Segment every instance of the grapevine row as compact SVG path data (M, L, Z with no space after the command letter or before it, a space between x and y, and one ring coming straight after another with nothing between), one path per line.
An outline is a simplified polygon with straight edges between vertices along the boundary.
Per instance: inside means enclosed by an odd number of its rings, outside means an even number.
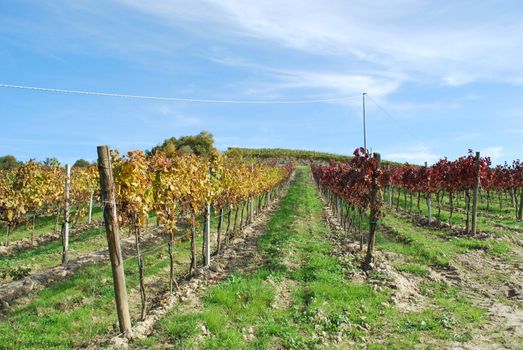
M497 192L500 202L500 210L503 206L502 194L509 193L512 200L512 204L515 208L515 215L517 219L522 220L523 188L523 162L515 161L510 165L506 164L502 166L491 167L491 160L487 157L477 157L469 150L469 154L452 161L445 158L430 166L423 167L410 165L390 166L385 169L383 183L388 188L389 198L389 204L392 208L393 193L395 189L398 196L396 204L399 208L399 197L403 191L405 207L407 207L406 197L409 193L410 201L410 212L412 212L412 197L417 193L418 201L417 207L419 212L420 197L426 198L429 208L431 204L431 195L435 193L439 216L444 196L448 194L448 201L450 209L449 221L451 222L456 203L462 197L464 198L466 215L466 231L469 231L469 219L471 200L471 193L477 180L479 188L479 199L486 198L486 210L488 211L491 205L492 194Z
M7 225L6 239L8 240L10 231L20 224L32 220L32 238L34 238L34 223L37 218L48 215L56 215L57 221L60 213L64 207L64 197L66 174L65 169L57 166L46 166L32 160L13 169L0 171L0 221L4 221ZM71 174L70 204L74 207L72 222L74 223L87 212L87 205L99 191L98 174L95 166L86 168L73 168Z
M171 292L176 284L173 277L174 266L173 251L178 222L182 220L189 223L188 237L191 243L190 275L194 273L197 265L196 258L196 247L197 229L199 225L197 218L203 215L207 223L211 214L210 207L220 212L219 232L225 206L229 208L229 218L235 208L235 225L239 205L248 202L251 219L255 209L253 203L257 200L259 210L263 196L268 200L271 192L288 180L293 170L293 165L282 167L252 162L248 163L236 158L228 158L218 153L209 159L189 154L171 157L159 150L150 156L138 150L122 155L117 152L112 152L112 172L115 190L116 205L119 223L128 226L135 236L142 306L141 315L143 319L146 311L146 298L143 278L145 265L141 251L142 234L151 212L156 213L157 219L167 237L170 266L169 278ZM218 251L220 246L220 236L218 231ZM242 223L243 219L243 204L242 209Z
M376 224L381 215L381 207L382 203L380 192L382 185L383 171L380 165L379 155L371 156L363 147L354 151L354 156L349 162L326 165L312 164L311 167L314 179L324 197L326 197L331 207L345 228L350 227L356 227L360 233L360 248L363 249L363 217L368 215L369 221L369 233L367 253L363 266L364 270L372 268Z

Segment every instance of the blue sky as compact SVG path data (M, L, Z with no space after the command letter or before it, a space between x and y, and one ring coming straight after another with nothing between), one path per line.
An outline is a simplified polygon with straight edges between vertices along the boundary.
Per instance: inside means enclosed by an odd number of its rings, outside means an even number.
M230 146L298 148L348 154L362 144L361 93L366 91L382 109L367 100L368 146L388 159L418 163L463 155L472 148L492 157L495 164L523 157L523 5L518 1L422 1L418 0L378 1L265 0L151 1L128 0L106 1L0 1L0 83L137 95L234 100L295 100L349 97L342 101L311 104L273 105L198 104L183 102L144 100L0 89L0 154L12 154L23 160L55 156L65 163L81 158L96 159L96 145L108 144L121 150L150 148L167 137L194 134L204 129L212 132L220 149Z

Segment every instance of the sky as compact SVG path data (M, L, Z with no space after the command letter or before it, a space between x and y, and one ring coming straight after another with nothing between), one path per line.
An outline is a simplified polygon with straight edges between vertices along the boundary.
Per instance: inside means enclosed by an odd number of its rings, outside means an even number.
M297 104L277 104L196 103L184 101L139 99L0 88L0 155L11 154L22 160L56 157L64 163L73 163L77 159L96 160L96 145L107 144L120 150L148 149L169 137L195 134L205 129L214 134L217 148L224 150L231 146L304 149L346 154L363 145L362 93L366 91L367 146L385 159L413 163L434 162L445 155L451 159L467 154L468 149L479 150L496 164L523 158L523 4L519 1L466 1L382 0L371 1L325 0L198 0L176 1L160 0L50 1L0 0L0 84L6 84L133 95L231 101L294 101L336 99L332 101Z

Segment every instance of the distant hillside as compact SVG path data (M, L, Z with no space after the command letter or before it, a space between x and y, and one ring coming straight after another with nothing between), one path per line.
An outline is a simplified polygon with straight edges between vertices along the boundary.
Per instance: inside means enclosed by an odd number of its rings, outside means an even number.
M245 157L253 157L265 159L276 158L280 159L289 158L293 158L305 161L309 160L324 161L326 162L330 160L339 161L341 162L349 160L353 158L352 156L342 155L324 152L301 150L274 148L249 148L229 147L226 153L233 153L240 154ZM385 160L381 160L383 165L398 164L398 163Z
M245 148L229 147L227 152L240 154L247 157L270 158L293 158L307 160L311 159L315 160L328 161L328 160L345 161L351 159L351 156L341 155L329 153L313 151L273 148L275 149L263 148L258 149L250 148Z

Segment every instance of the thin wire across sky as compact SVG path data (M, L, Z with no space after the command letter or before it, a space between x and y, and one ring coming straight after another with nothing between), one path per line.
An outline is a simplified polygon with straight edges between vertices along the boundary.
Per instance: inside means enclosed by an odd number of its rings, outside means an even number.
M145 95L137 95L118 93L112 93L95 91L77 90L20 85L0 83L0 88L9 89L14 89L65 94L108 97L131 99L146 100L167 101L193 103L206 104L234 104L269 105L273 105L307 104L328 103L339 102L361 98L361 95L356 95L319 99L283 100L235 100L200 98L168 97ZM383 113L391 119L402 129L412 135L414 134L406 128L372 98L368 93L364 93Z
M324 103L338 102L358 98L362 95L347 96L321 99L285 100L224 100L218 99L196 98L172 97L151 96L141 95L136 95L117 93L111 93L91 91L73 90L31 86L7 84L0 83L0 88L30 90L35 91L68 94L110 97L148 100L169 101L195 103L210 104L301 104Z

